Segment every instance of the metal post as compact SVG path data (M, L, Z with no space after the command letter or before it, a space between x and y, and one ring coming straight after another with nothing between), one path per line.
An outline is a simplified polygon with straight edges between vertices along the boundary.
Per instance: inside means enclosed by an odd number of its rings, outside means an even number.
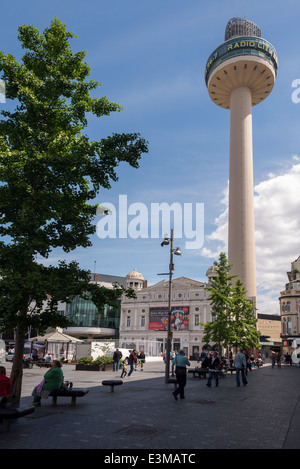
M168 309L168 313L167 336L166 359L165 377L165 381L166 385L169 382L170 368L171 341L172 332L171 331L171 306L172 284L172 273L174 268L173 263L173 234L174 230L172 229L171 228L170 247L170 253L169 276L169 288Z

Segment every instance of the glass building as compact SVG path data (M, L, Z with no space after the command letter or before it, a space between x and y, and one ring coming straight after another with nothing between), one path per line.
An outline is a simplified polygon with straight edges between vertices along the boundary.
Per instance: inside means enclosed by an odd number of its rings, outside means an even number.
M118 307L113 307L106 305L105 306L103 311L99 311L95 305L92 301L85 300L77 296L71 303L66 305L66 314L70 322L72 322L74 326L83 327L93 327L102 328L119 329L120 319L120 301L118 301Z
M69 304L64 304L62 314L65 314L72 325L65 329L65 332L73 336L84 339L92 339L108 337L117 337L119 334L121 307L121 297L116 306L105 305L103 310L100 311L92 301L83 299L79 297L75 297ZM91 282L96 283L100 286L104 286L111 289L115 282L121 286L126 287L126 278L117 276L98 274L91 274Z

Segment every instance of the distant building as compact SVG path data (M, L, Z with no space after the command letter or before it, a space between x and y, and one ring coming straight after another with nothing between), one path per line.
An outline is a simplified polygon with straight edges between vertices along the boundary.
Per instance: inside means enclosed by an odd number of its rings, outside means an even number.
M103 312L99 312L98 309L92 301L87 301L77 296L70 304L61 303L59 306L59 311L67 317L74 325L64 329L64 332L72 336L80 338L85 340L114 338L118 337L119 333L120 318L121 298L117 307L113 307L106 305ZM126 287L126 278L118 276L98 274L92 274L91 282L96 283L107 288L112 288L114 283Z
M287 272L288 282L285 286L285 290L280 292L280 308L282 331L282 340L283 352L287 352L291 353L295 350L292 347L292 343L294 339L300 339L300 255L296 260L291 263L291 270Z
M130 299L123 296L121 306L121 314L119 346L125 348L134 348L139 351L143 350L151 356L158 356L166 350L167 333L168 311L169 281L163 280L151 286L146 285L143 275L135 270L126 276L127 287L133 287L136 291L137 299ZM207 288L208 284L184 277L180 277L172 280L171 324L172 336L171 351L184 349L187 355L194 356L206 346L202 340L204 328L200 323L211 322L211 310ZM216 274L213 266L206 274L209 279Z
M257 327L261 334L260 337L260 346L259 350L264 353L268 352L268 354L272 351L280 351L282 346L281 333L281 319L280 315L262 314L258 313L257 318L258 318Z

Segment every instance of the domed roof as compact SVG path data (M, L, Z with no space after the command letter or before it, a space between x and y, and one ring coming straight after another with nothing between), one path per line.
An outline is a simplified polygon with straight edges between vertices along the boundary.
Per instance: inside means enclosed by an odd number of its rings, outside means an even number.
M207 270L206 275L208 278L217 276L217 266L214 265L212 266Z
M136 271L136 269L133 269L135 270L131 272L126 275L126 279L127 278L135 279L144 280L144 278L142 274Z

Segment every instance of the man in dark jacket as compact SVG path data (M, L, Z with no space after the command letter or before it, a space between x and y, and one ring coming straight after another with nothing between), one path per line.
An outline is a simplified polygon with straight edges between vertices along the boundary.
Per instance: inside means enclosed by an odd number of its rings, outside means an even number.
M129 367L130 365L130 370L128 374L128 378L131 375L134 369L134 364L137 363L137 357L136 359L137 353L137 351L135 350L133 350L129 357L128 361Z
M120 360L122 357L122 353L118 350L120 349L116 349L116 350L113 355L114 364L113 365L113 371L118 371L119 369L120 364Z
M209 357L208 364L209 375L207 384L206 385L207 387L211 387L211 383L213 375L215 378L215 382L216 386L218 386L219 380L220 360L218 356L218 352L214 352L212 356Z

